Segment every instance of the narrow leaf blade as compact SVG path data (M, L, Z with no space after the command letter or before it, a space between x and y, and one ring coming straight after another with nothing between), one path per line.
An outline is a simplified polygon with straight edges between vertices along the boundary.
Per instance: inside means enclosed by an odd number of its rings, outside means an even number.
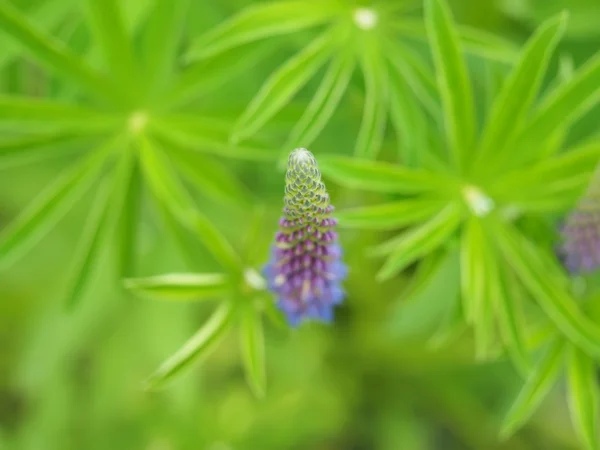
M335 216L339 221L342 228L354 228L378 230L385 230L392 229L420 222L429 218L442 209L444 203L440 200L418 199L409 199L380 205L363 207L336 212Z
M223 302L208 320L181 348L162 364L154 374L147 380L146 385L149 389L159 388L169 381L173 379L187 369L194 363L214 349L219 342L224 337L231 327L233 315L233 309L230 302Z
M330 30L314 40L305 48L287 61L268 78L240 118L233 133L233 140L241 140L251 136L255 133L269 120L282 109L299 90L310 80L333 52L333 45L336 39L336 33Z
M419 170L410 170L397 165L381 162L360 161L352 158L330 155L324 155L319 158L319 166L324 175L332 179L341 185L346 187L376 192L384 192L408 194L413 194L427 192L445 192L452 184L440 174L432 174L428 172Z
M240 342L246 375L249 384L253 391L257 397L263 397L265 393L266 387L265 348L263 327L259 313L252 308L247 308L242 314L240 326Z
M83 194L99 175L110 152L114 149L116 142L112 141L95 151L81 162L58 178L54 183L41 193L39 197L20 215L0 233L0 266L6 267L38 241L43 235L47 233L58 220Z
M234 47L243 45L257 40L284 34L288 34L323 23L331 18L338 8L332 8L333 2L309 3L302 1L283 1L251 6L232 18L222 23L201 37L193 44L188 56L190 60L206 58L225 51Z
M376 276L379 281L386 280L392 277L411 263L417 259L441 246L457 229L461 220L461 216L460 209L455 205L449 205L437 215L420 227L407 233L398 242L394 243L394 247L391 254L380 271Z
M541 402L550 390L557 379L563 358L564 350L564 341L558 340L553 343L543 358L539 361L515 400L503 422L502 428L500 434L502 438L506 439L513 435L527 420L535 411Z
M225 275L217 273L172 273L168 274L142 278L124 279L124 284L127 289L140 296L152 298L160 300L179 301L184 301L199 300L218 297L227 293L231 287L230 279Z
M490 155L495 158L498 154L508 151L506 144L525 118L531 105L535 99L548 67L551 56L566 27L566 15L562 14L542 24L528 42L510 76L506 81L495 103L483 133L479 157L481 162L488 166Z
M449 8L445 0L427 0L426 5L426 12L425 16L428 33L432 48L444 114L444 121L451 154L457 167L462 167L468 154L472 150L475 134L475 117L473 95L466 65L464 60L456 26L453 21Z
M569 407L573 423L580 438L588 450L597 450L600 446L600 442L598 436L598 406L600 400L597 377L597 373L593 359L578 348L571 347L568 356L567 373L569 389Z

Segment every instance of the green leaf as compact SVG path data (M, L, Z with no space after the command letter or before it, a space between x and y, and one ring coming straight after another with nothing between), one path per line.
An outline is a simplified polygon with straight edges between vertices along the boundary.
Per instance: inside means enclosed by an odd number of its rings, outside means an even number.
M565 183L577 177L582 178L582 187L589 183L589 177L594 171L596 164L600 158L600 141L593 140L574 148L566 151L555 157L546 159L535 165L524 170L520 170L500 178L493 190L500 193L509 191L511 196L527 190L543 188L549 184L556 183Z
M504 63L512 64L518 55L519 48L511 42L496 35L473 27L462 25L456 25L462 46L463 46L465 53L475 56ZM424 40L428 37L425 26L421 20L412 18L409 16L402 16L399 21L395 21L393 25L398 34L404 37L415 38Z
M238 181L230 170L210 156L172 146L169 150L170 155L177 169L183 174L185 178L204 194L217 201L226 203L233 206L247 208L252 202L252 198L249 190Z
M247 379L249 384L256 396L263 397L266 389L265 348L263 330L260 314L252 308L246 307L241 315L240 332L240 345ZM247 301L247 299L241 299L241 301Z
M78 136L77 134L53 132L49 133L30 135L0 140L0 169L5 169L17 165L26 164L43 161L54 157L58 157L68 154L81 152L90 147L91 143L97 140L86 136Z
M421 57L408 47L397 41L388 41L384 56L390 61L389 70L391 79L398 78L402 79L402 84L406 84L409 88L410 94L415 96L432 117L437 120L440 116L441 108L437 85L433 70L423 61Z
M309 3L305 1L283 1L251 6L232 18L220 24L214 29L199 38L191 47L188 56L190 60L205 58L225 51L233 47L244 45L257 40L294 32L321 24L329 20L339 11L334 2L325 1Z
M446 131L450 152L456 166L461 168L473 146L475 135L475 116L473 96L469 76L459 40L458 33L445 0L427 0L425 18L437 72L438 82L444 113Z
M450 204L434 217L423 225L404 234L403 234L389 242L382 244L377 250L377 254L392 252L377 275L377 279L380 281L386 280L391 278L417 259L434 250L446 242L459 226L461 219L460 209L456 205Z
M204 325L179 350L163 363L153 375L148 379L146 384L148 388L152 389L160 387L180 374L194 363L214 349L231 327L233 315L233 309L230 302L223 302Z
M8 96L0 96L0 122L8 124L14 130L21 128L25 131L31 131L37 128L58 128L73 133L96 133L113 129L121 122L120 118L104 114L98 111L77 105L50 100Z
M513 64L519 53L519 47L515 45L511 42L495 34L484 31L470 26L460 25L458 31L464 50L469 54L482 57L488 60L493 60L504 63Z
M65 304L68 309L76 307L86 293L85 291L94 275L103 251L113 239L114 233L119 215L123 209L125 197L124 193L134 167L134 154L130 151L121 154L113 178L111 187L103 189L107 192L99 192L91 213L86 230L78 246L71 270L72 276L66 291Z
M258 92L240 118L232 135L232 140L242 140L254 134L284 107L299 90L309 81L332 54L336 40L336 28L319 36L297 54L288 60L273 73L269 77Z
M284 147L288 149L300 147L308 148L315 140L330 120L339 104L343 95L346 91L354 70L355 64L354 56L349 51L344 51L330 61L329 67L321 82L320 86L311 100L305 112L292 131L288 140Z
M531 363L527 348L527 338L525 334L526 325L520 309L519 301L524 299L521 285L515 280L508 278L507 268L504 270L499 266L497 276L501 278L495 288L491 290L490 297L496 310L499 331L505 347L512 362L521 375L526 376L531 372ZM504 265L504 261L500 261L500 266Z
M580 311L575 300L565 289L560 279L556 275L554 268L541 259L540 251L532 247L531 243L524 239L510 226L503 226L498 223L494 228L494 237L497 244L509 264L515 271L523 284L531 294L542 309L568 339L590 353L596 355L600 355L600 329ZM548 276L549 272L553 276Z
M529 418L536 410L541 402L550 390L558 377L561 364L563 360L564 346L564 340L556 340L551 346L541 360L537 363L517 397L504 420L500 434L503 439L506 439L513 435Z
M382 64L383 59L380 48L370 39L365 42L359 59L365 85L365 98L362 119L355 148L355 153L358 157L375 160L381 149L386 127L389 104L389 82L385 68Z
M166 108L174 108L180 105L188 103L198 97L209 95L228 80L235 79L253 68L258 63L264 60L269 53L273 52L273 46L264 44L232 49L207 59L201 60L184 69L178 78L160 99Z
M374 192L383 192L407 194L413 194L427 192L435 192L446 193L453 188L453 182L442 175L420 170L410 170L391 163L364 161L341 156L324 155L319 158L319 166L323 174L343 186L356 189L361 189Z
M241 270L241 263L239 257L226 239L220 232L198 209L193 200L177 178L172 169L170 162L161 151L157 148L146 137L140 137L140 150L143 169L149 184L156 198L187 228L196 233L198 237L217 259L227 267L236 271Z
M569 407L572 420L576 430L581 440L585 445L586 449L591 450L597 450L600 446L600 442L598 436L598 406L600 399L598 388L597 375L594 362L591 357L587 355L579 349L571 346L568 356L567 370L569 390Z
M109 205L110 188L107 180L103 180L98 189L82 235L79 239L74 257L69 270L70 274L65 293L65 309L72 310L76 306L85 294L85 291L95 271L102 252L106 233L104 229L107 212Z
M7 267L32 246L51 229L58 220L62 217L93 183L101 172L110 152L112 152L118 143L118 139L113 139L104 146L98 149L74 167L67 171L48 187L11 223L0 232L0 267Z
M177 301L186 301L217 298L225 294L231 289L231 283L229 279L226 275L217 273L173 273L169 274L139 278L128 279L124 280L124 284L127 289L140 296L152 298L160 300Z
M150 16L142 34L145 74L144 81L151 91L164 86L173 74L175 67L175 61L181 37L185 28L186 15L189 9L190 0L170 1L155 0Z
M243 259L248 267L253 267L258 266L263 263L264 256L268 251L271 245L271 236L264 232L268 224L267 205L256 202L251 211L251 216L247 225L243 243ZM269 294L269 302L273 301Z
M519 161L523 162L536 158L536 150L545 148L540 144L552 137L555 130L561 127L567 127L591 109L600 99L600 54L595 56L575 73L571 79L561 84L545 97L530 119L522 125L517 140L519 152Z
M197 240L193 234L186 225L182 224L178 217L171 211L167 205L157 199L154 203L155 210L159 216L163 226L162 230L166 232L167 236L171 238L181 257L187 268L196 271L201 271L205 269L206 265L206 256L197 251Z
M482 226L480 221L477 217L471 216L464 227L460 250L461 284L461 288L464 314L467 323L473 324L478 316L477 311L483 301L485 281L483 271L480 270L484 253L484 238Z
M184 116L171 116L152 122L152 130L154 135L158 136L161 140L169 143L174 146L205 153L236 159L254 161L275 161L279 154L273 149L251 141L242 145L229 142L231 128L227 123L217 120L200 117L191 118Z
M425 117L421 109L408 86L394 74L390 72L389 76L390 80L390 120L395 130L400 158L401 163L406 166L411 168L422 167L421 161L427 148L427 138L428 128Z
M409 199L380 205L363 207L346 210L335 213L335 217L339 220L341 228L355 228L381 230L392 229L420 222L429 218L442 209L444 204L441 200L419 199Z
M439 322L445 317L453 301L458 294L459 288L458 257L457 252L440 249L426 256L421 260L406 289L402 289L397 296L396 303L388 314L385 326L391 332L392 338L408 338L420 336L426 337L437 327Z
M490 157L495 159L499 155L513 151L512 147L507 146L515 132L525 119L533 102L537 95L541 84L546 73L551 56L566 28L566 14L561 14L544 23L529 40L511 74L504 84L500 93L492 108L491 114L484 129L478 157L480 163L493 170L493 164L490 168Z
M40 29L46 32L55 28L63 21L73 7L72 2L68 1L54 0L56 1L46 1L39 4L32 5L31 9L27 10L26 14L31 22ZM16 58L20 56L20 48L18 44L9 37L11 36L4 34L0 34L0 46L3 50L0 54L0 68L4 69L6 65L13 61Z
M127 185L124 190L124 202L118 225L118 251L117 271L119 279L132 276L135 271L136 257L138 241L137 229L140 222L140 218L142 197L142 179L139 161L135 161L131 171Z
M108 79L96 72L68 49L65 45L47 35L29 22L21 13L8 2L1 2L0 7L0 30L7 33L25 47L29 52L50 69L58 72L77 83L83 88L103 101L107 99L122 104L122 94L111 83Z
M593 174L600 157L600 142L592 141L573 149L564 152L557 156L543 160L539 164L509 174L500 178L490 191L491 195L501 201L509 201L525 211L529 210L541 212L547 211L552 212L570 208L588 184Z
M140 85L138 68L135 61L130 39L124 25L120 9L120 3L115 0L86 0L87 17L96 41L99 45L109 70L120 83L126 86L126 94L130 96L140 93L139 85Z

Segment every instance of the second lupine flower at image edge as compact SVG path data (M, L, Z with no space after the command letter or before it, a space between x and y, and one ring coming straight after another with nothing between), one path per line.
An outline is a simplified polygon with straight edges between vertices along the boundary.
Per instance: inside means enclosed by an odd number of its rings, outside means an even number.
M563 240L560 255L563 262L569 271L574 274L591 273L600 267L600 165L599 165L585 193L578 202L575 208L569 215L561 231Z
M342 252L335 229L337 222L331 215L334 210L319 171L316 159L311 152L303 148L293 150L288 158L283 213L272 249L271 259L264 269L264 273L268 281L269 289L277 295L278 299L277 305L292 326L296 326L306 319L313 319L325 322L332 322L334 314L334 307L342 302L345 295L341 285L347 274L346 266L341 261Z

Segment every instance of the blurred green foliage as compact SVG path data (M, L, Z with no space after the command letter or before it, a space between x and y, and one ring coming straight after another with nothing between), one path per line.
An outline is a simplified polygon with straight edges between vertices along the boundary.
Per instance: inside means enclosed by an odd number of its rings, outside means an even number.
M600 61L597 56L600 9L593 0L456 0L355 2L343 0L269 2L162 0L0 0L0 449L324 449L598 449L596 360L600 352L596 278L570 279L554 259L555 226L583 192L600 154L600 142L595 137L600 91ZM331 327L311 323L290 331L282 321L260 275L279 216L284 178L280 163L294 146L310 146L320 163L343 228L341 238L350 272L346 299Z

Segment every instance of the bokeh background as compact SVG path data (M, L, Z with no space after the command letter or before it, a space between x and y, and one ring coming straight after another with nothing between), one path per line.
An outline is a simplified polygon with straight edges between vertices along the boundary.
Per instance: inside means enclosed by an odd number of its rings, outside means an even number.
M89 294L77 309L67 314L62 299L67 270L93 198L91 192L73 208L45 238L8 270L0 272L0 450L118 449L168 450L191 449L222 450L342 450L578 449L569 420L563 392L555 389L523 431L506 442L497 442L498 425L522 383L508 362L483 363L474 361L472 340L468 334L440 350L426 344L443 316L447 298L458 296L457 262L449 261L428 283L405 295L411 287L411 274L382 285L373 282L378 262L364 256L364 249L381 237L371 233L342 233L347 261L351 268L347 288L349 295L332 326L308 324L294 331L266 325L266 344L268 387L266 396L258 400L246 385L235 333L225 339L212 354L160 392L144 392L142 381L201 325L213 307L207 303L174 303L135 299L113 282L111 259L105 256ZM455 0L450 2L458 22L490 31L521 45L541 21L566 8L570 13L569 29L553 63L556 68L563 57L577 66L598 50L600 39L600 3L596 0ZM300 47L302 40L293 35L280 38L272 55L231 78L223 74L224 84L189 109L234 120L239 116L271 70ZM68 99L76 96L74 88L36 64L0 29L0 93ZM27 16L95 65L99 60L79 0L10 0ZM73 158L68 154L33 164L17 164L0 168L0 228L6 226ZM144 203L138 243L139 276L190 269L150 202ZM272 236L282 201L283 176L274 163L227 162L227 166L268 209L260 238L267 245ZM362 107L361 81L358 76L331 123L310 149L318 156L320 152L345 152L353 147ZM253 2L246 0L192 1L184 37L188 42ZM236 245L240 245L253 211L232 209L200 196L197 203ZM269 124L265 134L280 144L305 107L310 94L303 92ZM151 0L126 0L120 3L128 30L134 35L147 16ZM330 192L338 208L377 199L359 193L342 191L331 184ZM219 266L198 243L194 270L210 271ZM599 117L595 112L578 125L586 135ZM387 136L383 151L392 152L395 145L393 136Z

